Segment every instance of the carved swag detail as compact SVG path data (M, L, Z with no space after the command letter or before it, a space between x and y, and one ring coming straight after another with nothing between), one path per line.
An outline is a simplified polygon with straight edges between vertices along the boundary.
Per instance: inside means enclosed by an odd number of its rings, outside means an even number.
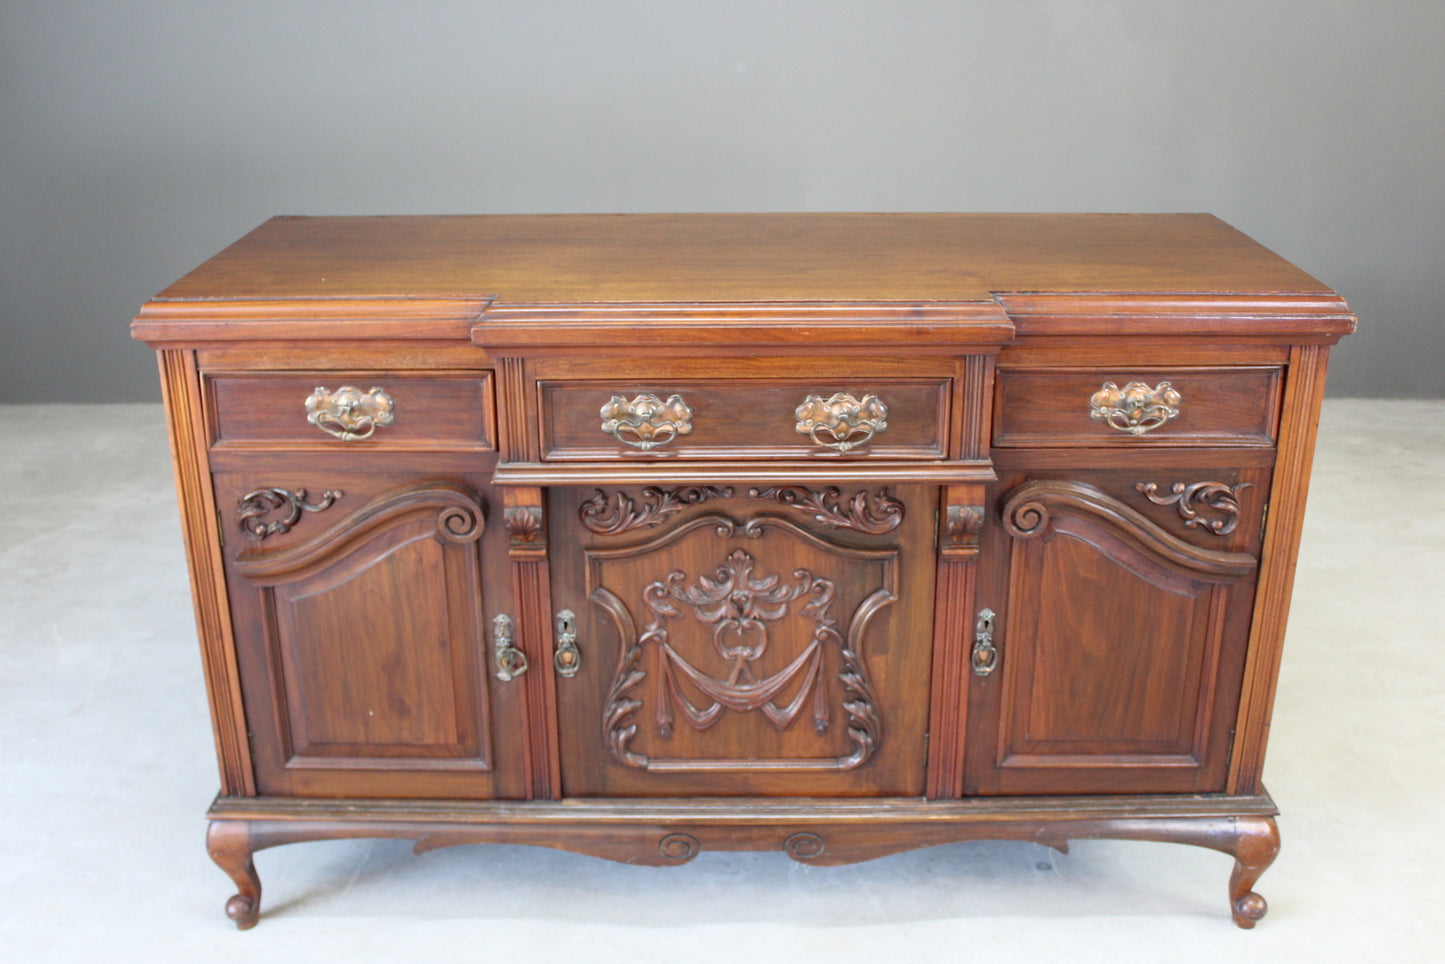
M693 728L704 731L717 723L726 708L738 712L760 712L780 731L790 727L810 702L813 726L821 735L830 727L827 687L821 679L826 647L836 647L842 659L838 677L844 687L843 707L849 718L848 735L855 748L851 756L830 763L843 770L861 766L871 755L878 741L880 725L872 693L860 658L840 632L830 611L836 596L836 585L803 569L794 570L792 584L784 584L778 575L754 577L755 558L740 549L733 551L711 577L699 576L693 586L685 586L686 573L678 570L644 588L643 597L653 617L624 655L611 689L603 721L609 747L620 762L646 768L649 760L629 748L638 728L634 713L643 703L631 694L648 676L641 666L646 649L658 653L654 721L660 737L671 737L677 712ZM769 624L784 618L793 602L806 599L799 612L813 620L812 640L785 668L759 680L754 665L769 648ZM714 677L685 659L671 645L667 623L683 616L682 605L691 608L696 619L714 627L714 648L728 668L725 678ZM681 678L706 697L706 705L696 706L681 688ZM793 684L799 684L792 701L781 707L775 700Z

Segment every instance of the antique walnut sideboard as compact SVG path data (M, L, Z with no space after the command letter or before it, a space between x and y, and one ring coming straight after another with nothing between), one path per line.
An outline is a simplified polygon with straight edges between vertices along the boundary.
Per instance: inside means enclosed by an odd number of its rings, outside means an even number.
M1335 292L1209 215L881 215L847 214L273 218L143 306L132 333L158 350L221 779L209 816L208 851L239 888L225 910L243 928L260 915L254 851L288 842L347 837L414 838L417 850L482 841L537 844L636 863L675 865L706 849L779 850L804 863L839 864L956 840L1118 838L1194 843L1235 857L1228 897L1235 922L1250 928L1267 907L1252 886L1277 853L1279 836L1261 774L1329 348L1356 323Z

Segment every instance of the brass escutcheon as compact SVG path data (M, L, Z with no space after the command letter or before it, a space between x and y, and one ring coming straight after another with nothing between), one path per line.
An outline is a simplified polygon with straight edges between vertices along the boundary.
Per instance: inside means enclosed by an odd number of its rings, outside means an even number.
M497 669L496 676L500 681L509 682L527 672L528 664L525 654L513 645L513 632L514 626L512 618L506 614L499 614L493 619L494 657Z

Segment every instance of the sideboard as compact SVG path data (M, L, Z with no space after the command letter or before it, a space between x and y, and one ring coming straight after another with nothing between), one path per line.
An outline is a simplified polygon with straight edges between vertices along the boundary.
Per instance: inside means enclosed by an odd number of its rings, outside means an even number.
M254 852L288 842L351 837L412 838L417 850L485 842L537 844L639 864L678 865L706 849L775 850L824 866L959 840L1116 838L1191 843L1234 856L1227 897L1235 923L1251 928L1267 907L1252 887L1278 852L1277 812L1260 779L1329 350L1356 322L1339 295L1210 215L677 215L273 218L145 304L131 333L157 349L220 773L220 793L209 810L208 853L237 885L225 911L243 929L261 912Z

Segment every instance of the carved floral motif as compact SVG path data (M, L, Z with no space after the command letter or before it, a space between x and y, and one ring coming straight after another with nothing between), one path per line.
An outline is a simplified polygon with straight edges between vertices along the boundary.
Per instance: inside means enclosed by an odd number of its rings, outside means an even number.
M1162 506L1174 505L1186 527L1202 528L1215 535L1224 536L1231 534L1236 528L1241 512L1239 496L1252 483L1244 482L1231 487L1221 482L1201 481L1192 483L1175 482L1171 487L1171 495L1159 495L1157 482L1136 483L1135 488L1153 503ZM1200 517L1201 508L1220 513L1219 517L1211 519Z
M270 536L287 533L299 520L303 512L320 512L332 506L344 493L339 490L326 490L318 503L307 503L307 490L299 489L294 492L285 489L272 487L253 491L243 496L238 503L238 522L242 531L252 538L263 540ZM285 512L280 518L267 519L273 512Z
M841 490L834 486L818 489L792 485L749 490L749 496L755 499L774 500L812 516L815 521L834 527L852 529L870 534L883 534L897 528L904 518L904 507L902 502L890 495L886 488L873 492L859 490L844 505L840 505Z
M707 486L688 486L665 490L655 486L649 486L641 491L641 506L624 492L616 492L609 496L599 489L579 506L579 517L584 526L595 534L614 535L637 528L658 526L669 517L688 506L697 505L711 499L732 497L732 488Z

